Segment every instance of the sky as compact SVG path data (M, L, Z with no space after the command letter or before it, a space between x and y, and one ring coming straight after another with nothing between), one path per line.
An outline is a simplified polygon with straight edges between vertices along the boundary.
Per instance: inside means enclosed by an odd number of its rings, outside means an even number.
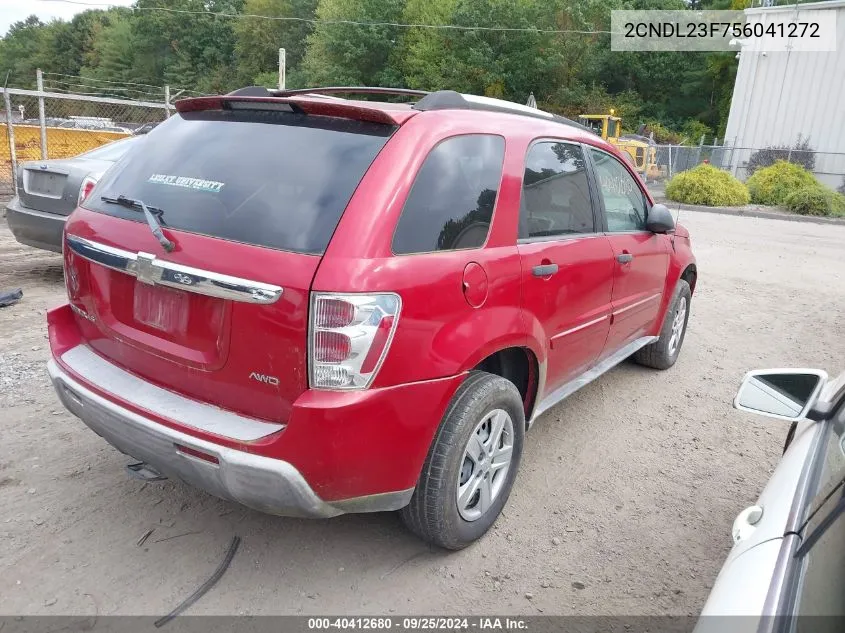
M72 3L55 0L0 0L0 34L5 35L12 23L22 20L33 14L37 15L44 23L57 18L69 20L76 14L90 8L105 8L109 5L126 6L130 5L135 0L76 0L79 4ZM83 2L89 3L93 6L84 6Z

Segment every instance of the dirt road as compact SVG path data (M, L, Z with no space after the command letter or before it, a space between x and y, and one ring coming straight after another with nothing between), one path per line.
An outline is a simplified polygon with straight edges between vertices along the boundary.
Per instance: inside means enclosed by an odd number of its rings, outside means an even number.
M64 300L59 257L16 245L3 223L0 227L0 288L24 287L23 302L0 310L0 564L0 614L161 614L170 610L210 575L234 533L244 541L223 581L188 612L208 614L432 613L501 614L695 614L701 607L730 546L730 526L735 514L755 499L778 458L787 426L731 410L730 402L742 373L754 367L808 365L837 372L845 368L845 227L689 213L681 220L690 228L699 261L699 281L684 349L676 366L663 374L625 363L544 415L527 436L523 467L503 517L482 541L459 553L434 552L404 531L394 514L351 516L317 522L269 517L217 499L173 481L145 485L124 476L127 460L60 407L46 376L45 309ZM154 531L141 547L137 540L153 527Z

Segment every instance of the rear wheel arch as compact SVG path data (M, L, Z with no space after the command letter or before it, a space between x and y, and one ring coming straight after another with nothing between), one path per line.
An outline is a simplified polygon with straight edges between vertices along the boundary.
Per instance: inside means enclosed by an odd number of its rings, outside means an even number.
M534 405L537 392L539 373L539 362L533 351L526 347L506 347L490 354L472 369L500 376L508 380L515 385L521 396L527 420Z

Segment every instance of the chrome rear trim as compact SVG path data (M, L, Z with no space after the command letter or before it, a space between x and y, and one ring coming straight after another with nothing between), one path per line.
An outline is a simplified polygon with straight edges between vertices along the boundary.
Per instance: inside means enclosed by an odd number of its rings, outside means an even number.
M69 350L62 355L61 360L74 372L86 381L121 400L129 402L153 414L196 429L234 440L247 442L257 440L282 430L283 424L264 422L185 397L156 386L120 368L106 360L83 344Z
M169 287L208 296L235 301L259 304L273 304L283 295L283 289L278 286L231 276L162 260L154 255L141 252L135 253L68 234L66 242L73 252L90 261L108 268L134 276L144 283Z

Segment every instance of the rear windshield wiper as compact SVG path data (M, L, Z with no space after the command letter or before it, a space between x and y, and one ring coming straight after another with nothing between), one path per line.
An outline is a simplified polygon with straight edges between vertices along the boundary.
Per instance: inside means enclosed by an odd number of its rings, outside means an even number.
M149 207L142 200L129 198L123 195L120 195L116 198L105 196L101 196L101 201L112 204L116 204L134 210L141 209L152 232L164 250L169 253L174 249L175 244L164 235L162 229L161 225ZM155 210L160 214L163 212L159 209Z

